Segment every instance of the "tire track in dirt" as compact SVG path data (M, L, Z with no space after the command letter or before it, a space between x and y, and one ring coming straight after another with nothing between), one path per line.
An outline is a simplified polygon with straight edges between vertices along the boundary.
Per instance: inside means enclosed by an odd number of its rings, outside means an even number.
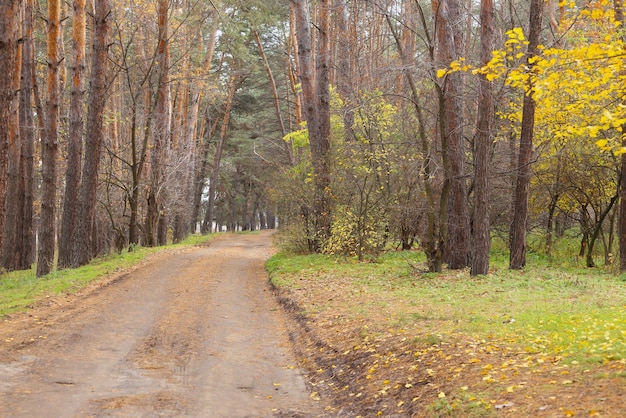
M321 407L311 400L303 377L296 365L285 330L284 318L268 285L262 262L270 255L270 235L266 232L261 234L221 236L208 246L163 256L112 284L63 306L36 309L26 318L5 322L0 329L0 417L148 416L251 417L279 416L286 417L321 416Z

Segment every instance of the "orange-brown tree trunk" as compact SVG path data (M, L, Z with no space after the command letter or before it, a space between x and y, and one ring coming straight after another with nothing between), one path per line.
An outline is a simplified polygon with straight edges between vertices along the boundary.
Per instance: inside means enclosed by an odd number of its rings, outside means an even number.
M84 130L83 107L84 86L83 77L85 66L86 9L86 0L74 0L73 4L72 41L73 60L72 67L72 79L69 116L70 122L67 149L65 181L65 191L59 245L59 257L58 264L59 268L69 267L72 263L72 253L75 230L78 219L78 199L80 187L83 135Z
M16 229L17 244L20 255L15 265L16 269L29 269L34 261L34 250L35 246L33 220L34 194L34 176L35 132L33 112L34 49L33 44L33 0L26 0L24 4L24 10L22 34L22 52L21 81L19 97L20 140L21 144L20 163L20 199L21 221L18 220L19 225Z
M43 138L41 155L42 161L42 186L41 209L38 239L39 244L37 266L37 277L48 274L51 270L54 262L55 242L55 226L56 186L58 143L59 85L59 72L60 60L58 43L60 34L60 0L48 0L47 39L47 94L45 129Z
M8 270L15 270L22 256L21 243L18 239L21 227L21 205L23 205L23 194L20 188L20 150L18 101L14 95L20 90L20 82L22 47L20 42L15 49L16 54L12 62L14 67L6 74L12 76L12 84L9 90L11 95L8 110L8 119L2 129L8 132L8 147L3 157L8 158L5 187L7 199L5 205L4 231L0 230L2 246L2 266ZM20 40L19 25L15 24L13 37Z

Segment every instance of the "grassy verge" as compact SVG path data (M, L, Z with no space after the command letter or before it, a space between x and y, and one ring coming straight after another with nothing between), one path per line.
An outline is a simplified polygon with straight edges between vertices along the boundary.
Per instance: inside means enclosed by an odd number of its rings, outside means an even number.
M157 252L201 244L212 237L194 235L179 244L155 248L138 247L131 251L124 251L120 254L110 254L94 260L87 265L76 269L66 269L53 272L41 278L36 278L34 269L0 274L0 318L10 314L28 309L40 299L60 294L74 292L93 282L106 276L122 271L140 263L148 256Z
M465 271L447 271L441 274L423 273L424 261L419 254L394 252L384 255L377 263L359 264L351 260L319 256L292 256L277 254L267 264L272 282L301 307L310 327L326 350L310 350L321 378L338 397L364 415L437 416L488 416L492 414L570 416L577 414L615 416L625 413L621 391L626 381L626 281L607 270L581 268L572 263L551 268L552 261L533 259L524 272L508 271L505 260L495 260L490 276L474 278Z

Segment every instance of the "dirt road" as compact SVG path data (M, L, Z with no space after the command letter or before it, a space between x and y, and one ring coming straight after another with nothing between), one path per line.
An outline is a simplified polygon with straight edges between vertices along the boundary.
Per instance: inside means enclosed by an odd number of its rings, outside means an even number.
M68 297L32 311L29 315L0 323L0 417L63 417L120 416L147 417L162 416L213 417L309 417L321 415L322 406L312 400L292 353L285 329L285 319L268 286L262 263L269 256L271 239L268 232L256 235L225 235L205 246L163 255L134 271L77 296Z

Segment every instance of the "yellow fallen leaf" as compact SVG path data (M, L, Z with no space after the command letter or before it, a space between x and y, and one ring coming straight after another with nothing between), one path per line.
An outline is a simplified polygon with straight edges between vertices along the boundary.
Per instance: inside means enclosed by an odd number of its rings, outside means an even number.
M447 395L443 392L441 392L438 394L438 398L445 398L446 396Z

